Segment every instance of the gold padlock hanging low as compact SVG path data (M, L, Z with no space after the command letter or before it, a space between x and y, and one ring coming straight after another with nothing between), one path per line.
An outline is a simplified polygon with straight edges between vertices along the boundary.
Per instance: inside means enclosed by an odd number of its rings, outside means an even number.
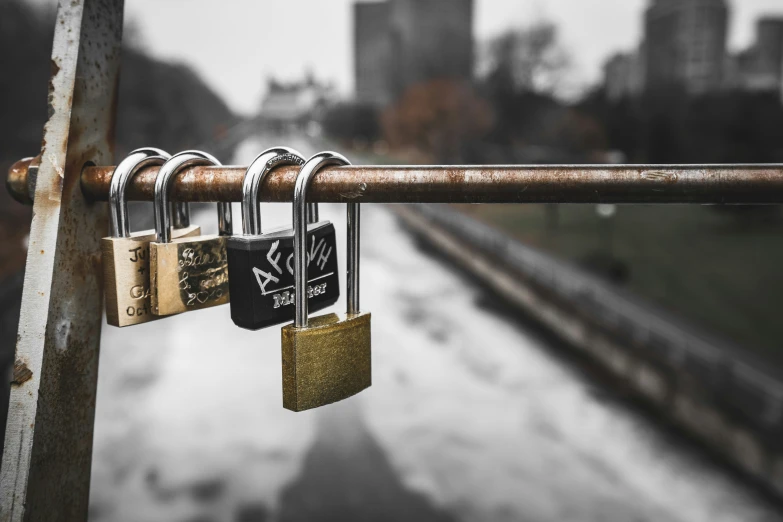
M155 208L156 240L150 243L150 287L152 311L155 315L164 316L221 305L229 302L229 290L226 248L226 237L232 234L232 216L230 203L218 202L219 234L172 240L169 229L168 194L171 182L182 169L192 166L221 165L216 159L207 153L196 151L185 151L171 157L160 169L155 186Z
M156 238L154 229L130 233L125 192L128 183L136 173L146 166L161 165L170 158L169 154L157 148L143 148L132 151L116 168L112 176L109 195L110 205L110 237L102 238L101 243L105 293L105 305L108 325L122 327L145 323L158 318L151 313L149 263L149 243ZM186 203L178 203L176 210L175 228L171 230L172 237L176 238L200 235L200 228L189 224L189 210Z
M347 313L343 316L329 314L308 320L308 297L313 291L307 284L307 251L306 246L307 214L306 191L313 177L322 167L351 165L343 156L333 152L322 152L309 159L301 169L296 180L293 209L295 282L295 322L282 328L283 406L291 411L303 411L343 400L371 386L371 316L369 312L361 312L359 305L360 208L358 203L349 203L347 211L348 225L347 265L348 272Z

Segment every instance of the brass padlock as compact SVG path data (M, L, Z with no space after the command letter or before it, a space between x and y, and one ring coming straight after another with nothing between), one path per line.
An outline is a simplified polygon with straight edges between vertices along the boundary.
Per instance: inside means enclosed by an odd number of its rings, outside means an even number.
M216 159L207 153L196 151L186 151L173 156L161 167L155 186L155 212L156 240L150 243L150 281L152 313L156 315L164 316L221 305L229 302L228 272L226 254L226 237L232 234L232 218L230 202L218 202L219 234L172 240L169 230L168 193L171 182L182 169L192 166L221 165Z
M295 322L282 328L283 407L293 411L301 411L325 405L345 399L371 386L371 316L369 312L361 312L359 306L359 256L360 208L358 203L348 203L348 238L347 257L348 275L347 312L345 316L330 314L308 320L308 300L306 279L307 261L306 236L307 228L306 207L306 192L311 180L320 169L327 166L351 164L343 156L332 152L322 152L309 159L301 169L296 180L293 209L295 284Z
M127 203L125 195L127 184L138 171L147 166L160 165L170 158L169 154L159 149L151 148L143 148L132 151L116 168L112 176L109 193L111 236L102 239L101 244L104 278L106 315L108 324L117 327L122 327L144 323L158 318L151 313L149 265L149 243L155 239L155 230L148 230L131 233L128 218ZM176 228L171 231L172 237L198 236L201 228L189 225L189 212L187 204L178 204L176 215L180 218Z

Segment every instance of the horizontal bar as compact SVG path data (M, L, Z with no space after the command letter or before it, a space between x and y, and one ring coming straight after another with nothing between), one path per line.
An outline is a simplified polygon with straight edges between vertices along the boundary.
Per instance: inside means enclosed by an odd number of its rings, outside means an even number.
M760 165L756 166L503 166L355 166L324 169L316 177L308 193L311 200L325 202L359 201L373 203L516 203L520 202L597 203L783 203L783 165ZM184 201L240 201L245 167L196 167L180 174L173 187L172 199ZM287 202L292 200L297 167L282 167L275 170L261 189L261 201ZM92 167L84 169L82 185L88 197L106 199L113 168ZM152 200L156 168L149 168L137 175L130 186L129 198L139 200Z
M783 204L783 165L683 165L679 166L623 165L547 166L358 166L326 168L317 175L308 194L310 200L320 202L409 203L689 203L712 204ZM218 167L192 167L179 174L172 188L172 199L180 201L240 201L246 166L222 166ZM274 170L261 188L260 201L291 202L298 167L279 167ZM89 167L83 170L81 184L87 199L106 200L114 167ZM158 167L149 167L138 173L129 184L128 200L151 201ZM8 189L26 186L23 180L17 179Z
M33 197L34 187L28 187L28 180L34 179L37 169L32 166L34 161L41 156L34 158L24 158L14 163L9 169L6 180L6 187L11 196L19 202L24 204L33 205Z

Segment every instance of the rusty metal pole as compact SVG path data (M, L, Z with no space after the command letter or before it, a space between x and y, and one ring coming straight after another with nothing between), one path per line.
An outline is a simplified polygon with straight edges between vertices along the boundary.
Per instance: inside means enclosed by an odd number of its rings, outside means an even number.
M557 166L542 165L522 166L372 166L327 167L314 178L308 197L319 202L404 203L636 203L783 204L783 165L579 165ZM241 201L245 166L221 166L217 167L194 167L184 170L173 183L171 197L178 201ZM260 193L264 201L291 202L297 167L279 167L269 174ZM81 185L86 197L92 200L106 200L114 166L88 166L82 172ZM30 172L35 172L35 159L19 161L9 172L8 188L17 200L27 203ZM130 199L151 201L158 167L143 169L129 184L127 194Z
M75 521L87 519L98 362L102 311L102 293L99 242L107 222L106 205L86 201L80 188L80 174L85 163L111 164L123 17L123 0L61 0L58 9L52 56L49 98L50 117L44 129L44 144L38 169L13 381L0 479L0 521Z

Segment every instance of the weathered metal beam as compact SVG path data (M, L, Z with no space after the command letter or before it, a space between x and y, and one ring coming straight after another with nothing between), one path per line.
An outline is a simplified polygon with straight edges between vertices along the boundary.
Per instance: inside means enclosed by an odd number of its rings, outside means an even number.
M58 9L51 64L52 74L49 93L50 117L44 129L44 142L37 177L13 381L0 479L0 521L74 521L87 519L99 349L102 314L102 298L99 239L106 233L106 206L85 200L80 184L84 164L112 164L112 148L123 14L123 0L61 0ZM27 175L9 180L9 187L32 185Z
M355 166L324 169L316 178L308 195L312 201L329 202L359 201L363 203L682 203L723 204L783 204L783 165L736 165L614 166L568 166ZM173 184L172 198L181 201L240 201L245 167L225 166L221 167L194 167L183 172ZM261 191L261 200L276 202L292 201L296 167L280 167L269 176ZM113 167L87 167L82 174L81 185L87 199L106 200ZM152 201L156 168L148 168L133 178L128 189L129 199ZM25 166L20 163L8 188L14 193L29 185L18 172ZM17 199L25 200L24 194L14 194Z

